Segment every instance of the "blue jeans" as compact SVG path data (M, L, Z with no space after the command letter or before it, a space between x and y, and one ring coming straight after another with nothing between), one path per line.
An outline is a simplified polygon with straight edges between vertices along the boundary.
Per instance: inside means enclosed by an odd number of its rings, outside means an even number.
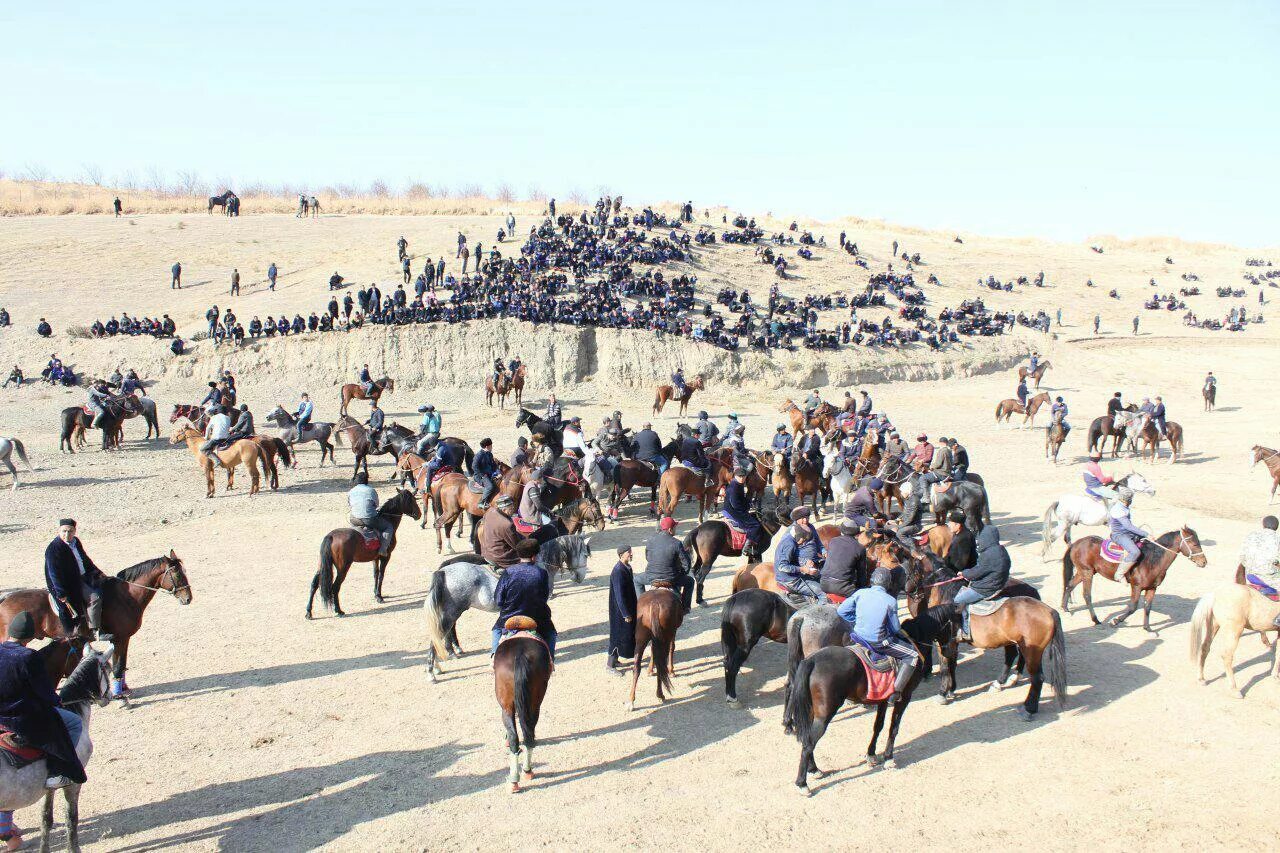
M552 660L554 660L558 633L554 631L545 633L538 631L538 636L545 641L549 649ZM492 631L492 638L491 655L496 653L499 644L503 633L502 629L494 628Z
M83 730L83 719L78 715L62 708L56 709L66 728L71 742L74 747L77 744Z
M802 576L789 576L785 578L777 578L778 583L798 594L820 601L826 601L826 594L822 591L820 582L816 577Z
M1129 534L1125 534L1113 533L1110 538L1112 542L1119 546L1124 550L1125 554L1124 560L1127 562L1131 561L1135 562L1141 558L1141 550L1139 546Z
M670 463L665 456L661 456L654 459L648 459L642 460L656 466L659 479L665 471L669 468Z
M959 590L955 595L954 602L961 607L963 631L967 634L970 630L969 605L976 602L983 600L984 596L971 588L966 586Z

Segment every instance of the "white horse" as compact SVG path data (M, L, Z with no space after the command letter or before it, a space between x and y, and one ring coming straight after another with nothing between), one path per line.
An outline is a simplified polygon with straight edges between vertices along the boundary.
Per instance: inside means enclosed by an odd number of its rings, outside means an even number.
M17 456L30 472L34 473L35 469L29 461L23 444L19 439L12 437L0 437L0 462L6 467L13 478L12 491L16 491L19 485L18 471L10 458L15 451Z
M842 512L846 509L848 499L858 487L851 470L842 454L838 450L829 452L824 455L823 476L828 478L833 499L833 511Z
M1071 542L1071 529L1073 525L1102 526L1108 524L1109 517L1107 504L1082 493L1063 494L1059 500L1049 506L1044 513L1042 527L1042 558L1047 555L1050 544L1060 537L1068 546ZM1113 487L1125 486L1134 492L1154 496L1156 489L1137 473L1131 473L1113 482Z
M110 702L111 663L114 650L109 643L101 652L86 646L86 655L58 691L63 709L79 716L82 723L80 734L75 744L76 753L83 765L88 765L93 749L89 734L90 709L93 704L103 707ZM54 791L46 790L45 783L48 776L46 760L41 758L19 769L15 769L5 762L0 762L0 810L8 812L34 804L43 797L44 803L42 818L40 850L49 850L49 835L52 828ZM72 784L62 789L67 805L68 849L79 852L78 831L78 801L82 785Z

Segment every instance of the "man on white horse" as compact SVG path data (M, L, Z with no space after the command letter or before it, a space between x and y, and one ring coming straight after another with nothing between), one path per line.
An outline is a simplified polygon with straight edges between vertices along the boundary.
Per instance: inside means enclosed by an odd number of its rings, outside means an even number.
M1094 450L1090 455L1083 474L1085 493L1096 500L1104 502L1115 497L1115 490L1108 487L1115 482L1110 476L1103 472L1100 465L1101 457L1100 451Z

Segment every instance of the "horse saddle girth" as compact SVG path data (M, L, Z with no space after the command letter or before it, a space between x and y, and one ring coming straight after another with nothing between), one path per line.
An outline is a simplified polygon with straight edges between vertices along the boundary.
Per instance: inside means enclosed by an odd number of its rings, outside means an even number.
M935 495L939 495L945 493L950 489L952 482L948 480L945 480L934 484L933 491Z
M18 735L8 730L0 730L0 758L15 769L20 769L44 758L46 752L36 747L30 746L20 739Z

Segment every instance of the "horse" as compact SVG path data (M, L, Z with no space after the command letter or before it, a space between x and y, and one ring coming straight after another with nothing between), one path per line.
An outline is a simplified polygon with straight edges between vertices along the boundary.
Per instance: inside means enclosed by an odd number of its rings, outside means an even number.
M427 673L431 683L436 683L442 671L438 663L452 654L463 655L456 633L457 620L469 609L474 608L488 612L496 612L498 608L494 596L499 575L479 554L464 554L447 560L433 574L424 605L427 638ZM567 534L542 543L537 560L549 573L553 585L556 574L564 572L578 585L585 580L590 552L589 538Z
M208 424L208 413L199 406L187 404L175 404L169 420L170 424L175 424L182 419L186 419L193 428L203 433ZM223 404L229 407L229 402Z
M384 393L389 394L394 391L395 384L393 378L385 376L372 382L372 388L370 392L366 393L363 385L358 383L345 383L341 388L340 415L347 415L349 403L353 400L369 400L376 403Z
M1040 363L1034 372L1029 371L1025 365L1018 367L1018 377L1020 381L1029 377L1033 380L1035 389L1039 389L1041 380L1047 370L1051 367L1051 363L1047 360Z
M616 521L620 504L629 497L631 490L637 486L650 488L649 515L654 516L657 510L657 489L659 482L658 466L638 459L623 459L617 461L612 473L609 503L610 516ZM676 442L672 441L662 450L669 463L677 451Z
M498 399L500 408L505 408L505 399L512 390L508 376L504 373L499 375L496 384L491 373L485 377L484 388L486 405L492 406L494 397Z
M741 704L737 695L736 684L738 673L756 644L762 637L781 644L787 644L787 624L795 609L779 595L761 589L747 589L729 596L722 610L720 632L725 678L726 700L730 707L739 708Z
M1196 532L1185 525L1178 529L1141 542L1141 558L1129 571L1126 577L1130 587L1130 601L1128 607L1107 621L1116 628L1137 609L1140 595L1144 597L1143 628L1150 633L1149 618L1156 589L1163 580L1170 566L1179 554L1186 556L1199 568L1208 564ZM1091 593L1095 574L1113 580L1117 564L1102 556L1099 550L1103 540L1095 536L1088 536L1073 542L1062 558L1062 575L1064 588L1061 609L1069 614L1071 593L1075 586L1083 584L1083 595L1093 624L1102 624L1094 612Z
M997 405L995 413L997 426L1003 423L1011 425L1011 417L1015 414L1021 414L1025 416L1020 428L1024 428L1029 424L1033 427L1035 416L1043 405L1049 402L1050 396L1047 392L1042 392L1030 398L1024 406L1019 400L1011 398L1003 400Z
M153 430L155 439L161 439L161 434L158 420L157 405L154 399L148 396L138 397L132 394L125 396L133 397L136 402L136 407L131 406L127 408L121 420L128 420L141 415L147 425L147 433L143 440L151 440ZM119 428L124 428L122 423Z
M835 424L835 415L838 411L830 404L824 401L815 409L813 414L806 420L805 411L792 400L788 398L778 412L788 414L790 419L794 436L797 441L802 432L810 427L818 427L823 434L829 433Z
M1054 464L1058 464L1058 457L1062 446L1065 442L1067 435L1067 431L1060 420L1055 420L1046 429L1045 457L1051 459Z
M931 662L931 647L925 645L920 648L921 660L893 707L885 749L882 754L876 754L876 746L884 723L888 700L872 701L868 699L868 684L866 668L851 649L844 646L830 646L820 649L799 663L785 710L801 746L799 769L796 780L797 789L805 796L811 795L807 782L809 772L822 774L814 759L814 750L829 724L846 700L876 707L876 715L866 757L868 765L895 769L894 746L903 714ZM912 619L903 624L903 629L910 637L915 630Z
M1139 452L1142 459L1146 460L1147 454L1150 450L1152 464L1158 461L1160 444L1162 439L1160 432L1153 423L1148 423L1141 432L1131 438L1132 442L1136 445L1139 438L1143 443ZM1182 453L1183 447L1183 428L1177 422L1167 421L1166 426L1166 433L1170 446L1170 464L1177 462Z
M521 364L510 377L510 386L515 398L515 405L520 406L523 401L523 393L527 372L527 367Z
M1042 558L1046 555L1053 541L1060 538L1067 545L1071 545L1071 529L1073 525L1094 526L1104 526L1109 524L1108 507L1106 503L1081 493L1066 493L1044 511L1042 523ZM1126 487L1134 492L1154 496L1157 490L1139 473L1130 473L1114 481L1113 486Z
M825 453L822 475L827 481L832 495L834 512L841 513L847 508L848 499L858 487L856 480L842 453L838 449Z
M936 522L940 523L952 509L960 509L966 517L966 523L970 529L976 532L981 530L984 524L991 523L989 504L985 487L978 475L969 472L965 481L948 483L945 491L940 491L935 487L931 495L922 495L922 499L929 499L929 508L935 515ZM924 488L919 470L908 477L909 493Z
M1191 661L1197 668L1197 679L1200 684L1207 684L1204 673L1205 661L1217 632L1222 629L1227 638L1221 653L1227 687L1233 696L1244 698L1237 684L1234 671L1234 655L1243 631L1247 629L1258 631L1266 644L1273 648L1272 676L1280 680L1280 645L1273 638L1268 644L1266 632L1277 631L1275 620L1280 616L1280 603L1271 600L1252 588L1233 583L1211 591L1201 598L1193 612L1191 623L1190 642Z
M1117 459L1119 448L1127 437L1127 426L1131 419L1125 420L1118 424L1115 418L1110 415L1106 415L1094 419L1091 423L1087 435L1087 452L1092 453L1096 448L1099 453L1105 452L1106 438L1113 438L1112 457ZM1130 404L1122 410L1128 413L1137 412L1135 404Z
M238 198L232 191L228 190L220 194L208 197L208 213L211 214L215 206L222 208L222 213L229 215L229 206L232 200Z
M108 643L102 651L90 648L59 690L58 697L62 708L80 717L82 730L74 747L82 765L87 765L93 752L90 730L91 705L105 706L110 703L109 675L114 649ZM16 768L6 761L0 763L0 808L12 819L12 812L43 799L40 849L48 852L51 831L53 826L55 791L45 789L45 782L49 775L46 759L42 753L29 764ZM62 789L66 805L67 843L70 850L77 853L80 849L78 834L79 801L82 785L73 783Z
M297 419L278 404L276 408L266 416L266 421L275 425L280 432L278 437L287 443L292 450L296 444L303 444L315 441L320 445L322 453L320 464L322 468L326 455L335 466L334 447L331 440L335 426L333 422L311 422L299 433L297 429ZM296 449L292 467L297 468Z
M380 604L385 602L382 592L382 585L387 566L396 546L396 532L402 519L406 515L416 520L422 516L412 492L401 489L379 507L378 514L392 524L393 530L386 558L380 555L380 537L368 538L359 531L351 527L335 529L326 534L321 543L319 567L311 583L306 615L307 620L313 619L313 606L315 595L319 591L323 605L330 607L337 616L344 616L339 599L341 586L353 562L372 562L374 579L373 589L375 601Z
M521 632L501 639L493 658L495 692L501 712L510 758L510 770L508 776L511 793L519 793L521 741L520 732L524 734L523 751L523 768L526 781L533 779L532 752L536 742L536 727L553 667L549 648L545 641L531 631L537 625L527 617L517 616L508 619L504 628Z
M1206 385L1202 390L1202 395L1204 403L1204 411L1209 412L1214 411L1216 404L1216 385Z
M18 476L18 471L11 459L12 455L16 453L18 458L27 468L29 472L34 473L35 469L27 457L25 447L22 441L15 437L0 437L0 462L6 467L13 478L12 491L16 491L20 484Z
M122 420L137 414L139 403L133 395L106 401L106 411L101 418L102 442L101 449L106 451L120 448ZM84 431L92 428L96 415L81 406L73 406L62 409L61 417L60 449L74 454L73 437L82 443Z
M563 428L558 428L534 413L524 408L520 408L515 423L516 430L525 425L532 436L540 436L543 444L551 447L553 454L558 457L563 453Z
M1273 479L1273 483L1270 494L1269 504L1274 503L1276 490L1280 485L1280 451L1258 445L1252 446L1251 469L1256 466L1259 462L1263 462Z
M745 555L749 562L761 560L771 541L783 524L776 514L761 513L759 520L767 536L763 545L754 546L749 540L742 548L734 548L732 541L732 532L727 521L713 519L700 523L684 537L684 545L693 558L691 571L696 583L696 599L699 604L706 604L703 594L705 581L713 566L715 559L720 556L736 557Z
M660 413L667 402L674 400L679 403L678 417L686 416L687 408L694 391L705 390L705 378L700 374L685 385L683 393L679 397L675 397L675 389L673 385L667 384L659 385L656 390L656 395L652 410L652 414L656 415Z
M671 679L675 672L674 657L676 634L683 621L683 607L677 593L668 586L656 586L643 593L637 600L635 624L635 654L632 666L632 680L626 710L634 711L636 691L646 648L653 642L651 670L656 672L657 698L660 703L666 703L665 691L672 691Z
M239 439L226 448L214 451L207 455L200 450L204 438L202 434L189 427L180 427L170 440L171 445L186 444L201 468L205 472L207 491L206 498L212 498L215 494L215 482L214 475L215 467L220 465L228 470L226 490L234 489L234 475L236 466L242 464L248 467L251 479L250 496L259 493L260 481L258 466L262 453L260 445L252 439Z
M702 522L708 509L714 506L720 491L718 462L710 458L708 471L705 477L683 465L674 464L664 472L659 481L658 492L658 516L673 516L682 496L691 495L698 499L698 521Z
M193 593L181 560L172 549L167 555L144 561L108 577L102 588L102 632L111 636L115 651L112 694L116 698L125 698L129 693L126 674L131 639L140 629L145 611L157 592L168 592L182 605L189 605L193 599ZM45 589L22 589L5 594L0 600L0 635L4 635L12 618L24 609L31 614L36 626L36 638L62 638L66 635Z

